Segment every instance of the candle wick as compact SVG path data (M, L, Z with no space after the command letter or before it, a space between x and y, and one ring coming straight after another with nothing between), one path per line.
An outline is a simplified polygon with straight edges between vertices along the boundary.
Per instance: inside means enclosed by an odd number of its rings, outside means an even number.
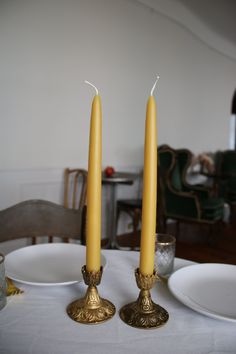
M157 83L160 78L160 76L157 76L156 80L152 88L151 92L151 96L152 96L155 89Z
M95 85L94 85L88 81L86 80L85 79L85 83L89 84L91 86L95 89L96 93L97 96L98 94L98 90Z

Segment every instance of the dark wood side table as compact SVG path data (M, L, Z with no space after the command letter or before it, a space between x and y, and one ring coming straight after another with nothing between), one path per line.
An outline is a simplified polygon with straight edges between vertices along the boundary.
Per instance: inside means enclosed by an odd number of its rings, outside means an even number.
M111 177L107 177L104 173L102 176L102 183L109 186L110 190L110 198L108 214L109 220L109 235L108 233L109 238L108 242L105 246L106 248L110 248L117 249L119 248L116 237L116 224L117 212L116 208L117 198L117 189L118 185L132 185L139 175L138 173L119 172L115 172Z

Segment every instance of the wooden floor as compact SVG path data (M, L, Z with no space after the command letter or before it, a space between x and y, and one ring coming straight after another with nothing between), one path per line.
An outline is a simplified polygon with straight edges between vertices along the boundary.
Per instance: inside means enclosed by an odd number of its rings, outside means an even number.
M204 225L200 226L196 225L191 225L181 224L176 246L176 256L178 257L187 259L202 263L206 262L236 264L236 219L229 224L223 225L222 227L215 230L214 234L211 234L210 243L209 242L209 228ZM131 233L118 236L118 241L121 246L138 247L140 243L140 233L137 238ZM168 233L175 235L175 224L173 223L168 225Z

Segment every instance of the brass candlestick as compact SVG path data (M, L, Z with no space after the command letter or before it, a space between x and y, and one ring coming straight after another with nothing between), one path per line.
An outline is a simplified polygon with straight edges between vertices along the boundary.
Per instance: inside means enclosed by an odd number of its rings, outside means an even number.
M169 319L169 315L167 311L163 308L152 301L150 293L150 289L151 289L158 278L156 271L154 271L153 275L144 275L138 271L140 270L136 268L135 274L137 285L140 290L138 299L134 302L128 304L121 308L120 313L120 318L127 324L133 327L144 329L158 328L166 323Z
M88 288L85 296L84 297L73 302L67 307L67 313L74 321L85 324L97 324L103 322L112 318L116 310L114 305L109 301L100 297L97 290L97 285L99 285L101 280L103 268L101 267L100 271L96 272L89 272L86 270L86 266L82 266L82 272L85 284L88 285Z

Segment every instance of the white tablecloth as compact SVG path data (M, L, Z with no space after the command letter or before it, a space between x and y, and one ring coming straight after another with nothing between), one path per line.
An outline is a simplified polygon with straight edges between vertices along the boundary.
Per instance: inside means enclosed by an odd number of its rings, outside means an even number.
M118 314L119 309L124 305L136 299L138 295L138 289L135 281L134 270L138 265L140 253L110 250L104 250L103 253L107 260L107 265L104 271L102 282L98 288L101 296L108 299L114 303L117 310L116 314L111 320L99 325L83 325L75 322L69 318L66 312L67 305L74 300L84 295L86 288L83 283L64 286L48 287L17 284L24 290L24 294L8 298L7 306L0 313L0 354L46 354L81 354L85 353L92 354L153 353L166 354L236 353L236 327L234 323L209 318L194 311L184 306L171 295L166 285L159 283L152 289L152 298L169 312L170 317L168 323L159 329L143 330L132 328L121 321ZM175 264L176 269L192 263L184 260L176 259Z

